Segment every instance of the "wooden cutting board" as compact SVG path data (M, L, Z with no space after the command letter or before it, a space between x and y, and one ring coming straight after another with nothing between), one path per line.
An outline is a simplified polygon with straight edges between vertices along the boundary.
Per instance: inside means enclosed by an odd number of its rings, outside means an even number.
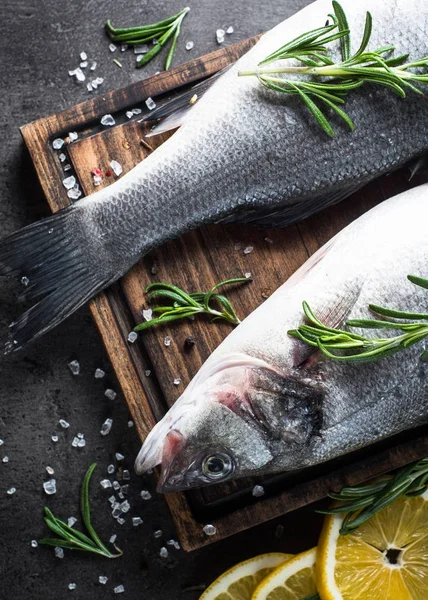
M189 291L207 290L219 281L251 272L254 282L228 292L241 319L256 308L314 252L338 231L380 201L408 187L407 172L403 170L373 183L339 205L328 209L297 225L282 229L263 230L253 226L209 226L167 244L143 259L119 282L90 302L90 308L115 371L141 440L174 402L209 355L231 330L228 324L213 325L202 319L147 331L132 345L127 340L128 334L142 319L141 310L147 306L144 290L149 283L156 281L171 282ZM91 99L62 112L23 126L21 130L48 202L54 213L70 203L61 180L74 173L85 195L96 190L91 173L95 167L105 173L113 159L118 161L126 173L164 141L170 134L144 140L148 127L138 121L148 112L144 101L151 96L159 106L178 90L213 74L234 61L257 42L257 38L252 38L128 86ZM353 485L428 454L427 429L419 429L388 440L371 448L304 471L264 479L265 497L256 499L250 494L255 481L245 480L182 493L166 494L166 498L183 548L191 550L243 530L324 497L329 490L338 490L344 485ZM115 117L116 126L102 127L99 119L108 112ZM55 152L51 142L58 137L66 138L66 147ZM209 537L202 532L206 523L215 524L218 533ZM144 111L130 120L125 115L125 110L140 108ZM190 350L185 351L185 339L191 335L197 342ZM78 139L70 144L67 132L78 132ZM115 177L103 175L102 187L112 182ZM59 155L62 151L67 155L66 162L60 162ZM255 249L249 255L242 252L249 245ZM172 339L170 346L163 344L166 334ZM64 164L71 164L71 170L64 172Z

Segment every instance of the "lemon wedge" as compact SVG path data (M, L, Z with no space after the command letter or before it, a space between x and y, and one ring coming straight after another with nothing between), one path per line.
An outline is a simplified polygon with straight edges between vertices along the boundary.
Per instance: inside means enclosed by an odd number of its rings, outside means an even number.
M200 598L200 600L251 600L252 593L260 582L279 565L290 559L293 555L280 553L270 553L260 555L240 563L236 565L224 573L207 588Z
M316 562L317 585L322 600L426 600L428 596L428 492L421 496L410 498L401 497L378 513L367 522L350 534L342 536L339 532L344 515L328 516L325 520L318 547Z
M250 600L302 600L316 594L315 571L316 548L298 555L277 568L260 583L253 594Z

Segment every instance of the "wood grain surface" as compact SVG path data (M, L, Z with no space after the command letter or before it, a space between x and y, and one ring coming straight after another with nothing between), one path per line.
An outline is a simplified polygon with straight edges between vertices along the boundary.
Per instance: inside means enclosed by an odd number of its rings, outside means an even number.
M208 356L231 330L228 324L212 324L206 319L178 323L147 331L132 345L127 340L128 334L136 324L142 321L142 308L148 308L144 290L153 281L171 282L189 291L207 290L220 280L251 273L253 282L229 290L228 294L241 319L249 314L282 283L319 247L350 222L383 199L406 188L408 184L405 172L401 171L371 184L349 199L297 225L282 229L262 229L250 226L209 226L166 244L141 260L120 282L91 301L91 310L116 373L140 437L142 441L155 423L175 401ZM115 175L106 175L112 160L118 160L125 174L164 141L170 134L143 140L149 126L139 123L140 114L129 121L124 114L127 109L137 107L148 113L143 100L150 96L160 103L174 91L214 73L232 62L256 42L253 38L142 81L93 99L60 113L24 126L21 130L52 212L69 204L62 182L65 176L58 152L52 149L52 140L57 137L67 137L69 131L78 131L79 139L66 145L67 159L86 196L96 190L91 172L96 167L103 172L102 186L110 185ZM265 480L266 496L256 501L250 493L255 481L242 481L166 496L183 548L190 550L232 534L324 497L331 490L357 483L428 454L428 440L425 430L417 430L369 449L308 470ZM100 117L107 113L113 114L117 124L106 129L100 125ZM217 527L217 534L208 538L201 530L208 521ZM186 351L185 340L191 335L197 343ZM168 347L164 342L166 334L173 340ZM243 253L248 246L254 247L252 253Z

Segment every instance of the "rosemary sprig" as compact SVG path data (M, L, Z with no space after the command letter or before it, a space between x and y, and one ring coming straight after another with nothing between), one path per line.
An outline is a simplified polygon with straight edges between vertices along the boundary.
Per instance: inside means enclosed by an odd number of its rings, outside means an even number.
M384 329L401 330L401 334L395 336L383 338L367 338L361 335L340 329L328 327L319 320L309 306L307 302L303 302L303 311L310 324L302 324L296 329L288 331L289 335L293 336L310 345L317 348L327 357L335 360L351 362L367 362L384 358L409 347L421 341L428 336L428 322L418 322L420 320L428 320L428 313L416 313L386 308L373 304L369 305L370 310L380 316L417 322L408 322L374 319L355 319L346 321L348 326L366 329ZM418 277L409 275L408 279L415 285L428 289L428 280ZM424 360L428 358L428 350L424 350L420 358Z
M121 550L115 546L117 553L113 554L103 543L93 528L91 521L89 495L89 483L97 463L93 463L86 472L81 489L80 508L83 521L89 536L69 526L63 521L55 517L47 507L44 508L45 515L44 519L49 529L59 536L58 538L46 538L39 540L39 543L52 546L70 549L87 551L104 556L108 558L117 558L123 554Z
M332 110L353 130L354 124L349 116L341 107L350 91L366 83L383 86L391 89L404 99L408 90L422 95L424 93L412 83L428 84L428 74L420 71L428 67L428 56L407 63L408 54L391 56L396 47L388 45L369 51L367 49L372 33L372 15L367 11L364 31L358 51L351 55L351 41L349 25L342 7L337 1L333 0L333 14L328 15L332 23L305 33L287 43L260 62L256 69L238 72L240 76L254 76L266 87L274 91L299 96L325 133L331 137L335 134L328 117L328 109ZM341 61L336 63L328 53L326 45L336 40L340 40ZM273 67L266 66L277 61L284 61L291 59L298 60L302 66L283 66L279 63ZM289 79L287 75L306 75L306 79Z
M403 495L409 497L421 495L428 490L428 456L401 469L394 475L387 476L376 482L353 487L345 487L338 493L330 493L329 497L336 501L334 508L318 512L325 514L335 514L346 513L341 527L340 534L345 535L351 533L399 497Z
M136 65L139 68L145 65L155 57L167 44L172 38L171 45L167 54L165 64L165 70L169 69L172 63L182 22L190 8L186 7L177 14L159 22L138 27L122 28L114 28L108 19L106 23L106 30L111 39L115 42L122 43L129 45L137 45L144 44L148 42L157 42L153 46L146 54L142 54L137 60Z
M199 314L207 314L213 317L212 322L219 320L224 320L234 325L238 325L241 322L229 300L224 295L216 293L219 287L237 283L244 283L252 280L246 277L227 279L213 286L208 292L198 292L188 293L174 285L163 283L154 283L149 285L146 289L149 302L155 299L162 298L166 298L171 304L155 307L152 312L159 314L159 316L136 326L133 331L141 331L157 325L170 322ZM217 308L213 307L213 303L217 305Z

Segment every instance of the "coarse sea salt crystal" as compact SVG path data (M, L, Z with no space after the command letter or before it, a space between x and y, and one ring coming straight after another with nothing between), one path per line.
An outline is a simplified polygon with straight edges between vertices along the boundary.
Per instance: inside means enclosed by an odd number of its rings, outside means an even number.
M68 135L70 142L73 142L77 140L78 138L78 133L76 132L69 132Z
M61 149L64 145L65 143L63 139L61 138L55 138L52 143L52 147L56 150L57 150Z
M9 458L8 456L4 456L2 460L3 463L7 463L9 462Z
M193 49L194 45L194 42L192 41L187 41L185 46L186 50L190 50Z
M78 437L74 437L72 441L72 447L77 447L78 445L79 439Z
M63 186L68 190L72 189L75 185L76 184L76 180L74 176L69 176L63 180ZM77 362L78 361L73 361L73 363Z
M115 160L111 160L110 163L110 165L116 177L118 177L122 174L123 170L123 168L121 164L117 161Z
M225 31L222 29L217 29L216 32L217 43L220 44L224 42Z
M32 540L31 543L31 547L35 548L38 547L38 543L37 540Z
M105 372L102 369L98 368L95 371L94 376L96 379L100 379L104 377L105 376Z
M10 495L11 495L15 494L16 490L16 488L15 487L11 487L11 488L7 490L7 494Z
M49 475L53 475L54 473L54 469L52 467L48 466L46 466L46 470Z
M80 58L82 61L86 61L88 57L86 52L82 51L80 54Z
M131 332L130 332L128 336L128 340L130 343L134 343L138 338L138 336L137 332L133 331Z
M245 274L245 278L247 279L251 279L252 277L252 276L251 272L246 272Z
M171 345L171 340L170 336L165 336L164 341L164 345L168 347L169 346Z
M253 246L247 246L243 251L244 254L247 255L253 252L254 248Z
M139 517L134 517L133 516L132 521L133 526L138 526L142 524L143 524L143 520Z
M69 75L71 76L75 76L76 80L76 81L81 82L85 81L86 78L81 68L79 67L72 71L69 71Z
M28 285L30 281L28 277L24 276L21 278L21 282L24 286L28 286Z
M4 440L0 439L0 445L1 447L4 443Z
M132 428L134 426L134 422L131 420L129 420L127 424L128 426L128 428Z
M148 377L151 375L151 370L147 369L146 371L145 369L145 376Z
M167 558L169 553L166 547L161 547L159 554L161 558Z
M112 43L109 45L109 49L111 52L115 52L117 50L117 46Z
M113 590L115 594L123 593L125 590L124 586L122 584L117 586Z
M132 111L134 115L137 115L142 113L142 109L140 108L133 108Z
M112 487L112 482L108 479L104 479L100 481L100 485L104 488L102 489L107 489Z
M79 439L78 444L77 442L77 447L81 448L85 447L86 443L86 440L84 439Z
M152 109L156 108L156 104L152 98L150 97L148 97L145 101L145 103L147 107L149 110L154 110Z
M68 585L68 589L71 590L72 590L76 589L77 585L74 583L69 583Z
M109 464L111 465L108 465L107 469L107 473L109 474L113 474L115 469L115 468L113 464Z
M107 126L114 126L116 122L115 121L115 120L111 114L105 114L101 119L100 121L102 125Z
M125 457L124 455L118 452L116 454L115 452L115 457L117 461L123 461Z
M126 117L129 119L133 117L133 112L131 111L126 111Z
M70 199L75 200L79 199L81 197L82 193L78 186L76 186L69 190L68 189L67 195Z
M64 556L64 552L63 548L59 547L55 547L55 548L54 552L56 557L62 559Z
M52 442L56 443L57 441L58 443L58 439L59 439L57 435L52 435L51 438Z
M109 542L113 544L116 542L117 536L118 535L114 534L110 537Z
M147 490L142 490L140 493L141 498L144 500L150 500L152 497L151 493Z
M146 54L149 50L149 48L147 44L138 44L134 46L134 54L140 55L142 54Z
M146 322L152 320L153 316L153 312L152 309L143 309L142 311L142 315Z
M109 388L107 390L106 388L104 395L110 400L115 400L117 393L113 390Z
M215 526L211 525L213 524L208 524L203 527L203 531L206 535L210 536L215 535L217 531Z
M265 236L264 241L270 244L273 244L274 243L272 239L268 237L266 237Z
M93 175L93 180L94 186L100 186L102 181L102 177L99 175Z
M80 66L82 69L87 67L88 66L88 62L86 61L82 61L80 64Z
M180 385L181 381L181 378L178 377L173 380L173 384L177 386Z
M64 172L66 172L70 170L71 170L71 165L69 164L65 164L63 167Z
M93 92L93 87L91 82L88 82L87 85L87 90L91 92L92 90Z
M64 419L60 419L59 422L62 428L66 429L69 428L70 424L65 420ZM76 374L78 374L77 372Z
M95 81L97 85L101 85L104 81L104 78L100 77L98 77L93 81Z
M97 62L93 60L91 63L90 70L94 72L97 67Z
M155 536L153 537L157 539L161 537L162 537L162 530L156 530L153 535Z
M107 583L108 579L108 577L106 576L99 576L98 580L100 584L105 585Z
M63 162L66 160L66 155L63 153L62 152L59 156L60 161Z
M46 494L48 495L52 495L56 493L56 480L53 478L43 483L43 487Z
M253 487L252 494L255 497L260 497L264 495L265 493L264 487L260 485L256 485Z
M110 433L112 427L113 421L111 418L107 418L104 423L103 423L100 431L101 435L105 436L106 435Z
M120 517L117 520L117 522L121 525L125 524L125 522L126 522L124 518Z
M112 485L114 490L116 491L120 489L120 485L118 481L113 481L113 484Z
M123 479L126 480L130 480L130 474L129 470L125 469L124 471L123 469Z
M73 375L79 375L80 371L80 363L76 360L72 360L68 365ZM67 427L67 425L62 425L63 427Z
M226 30L226 34L231 34L235 31L234 30L233 26L229 26Z
M73 527L77 520L74 516L70 517L69 516L67 523L69 527Z

